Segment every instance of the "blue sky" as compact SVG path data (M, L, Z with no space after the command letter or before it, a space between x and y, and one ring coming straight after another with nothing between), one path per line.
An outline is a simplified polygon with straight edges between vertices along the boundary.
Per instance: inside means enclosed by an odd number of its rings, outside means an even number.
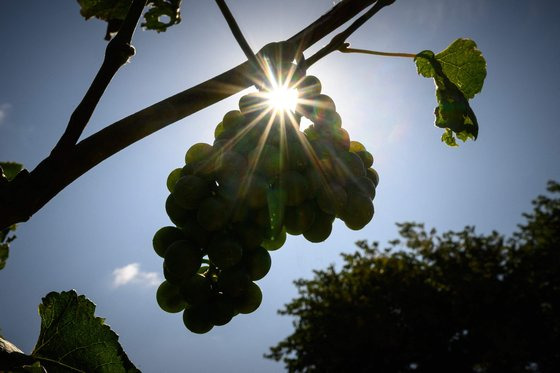
M376 211L373 221L361 231L351 231L338 221L328 241L313 245L298 237L290 237L284 247L272 254L273 265L269 274L259 282L264 294L263 303L255 313L236 317L233 321L202 336L191 334L183 327L180 315L165 314L155 303L155 284L161 276L161 259L152 252L151 239L156 229L169 223L164 210L166 174L180 165L189 146L197 142L213 142L213 130L225 112L235 108L241 93L174 124L116 154L66 188L28 222L20 225L6 268L0 272L0 326L3 335L25 351L31 352L39 332L38 304L49 291L75 289L97 303L97 311L117 333L131 360L143 371L254 372L282 372L282 365L263 359L262 354L292 331L291 320L275 312L297 294L291 282L331 263L340 263L339 254L355 250L354 241L365 239L384 242L396 236L395 222L416 220L442 231L474 224L479 232L512 232L530 206L531 199L544 191L547 179L560 180L560 129L557 111L560 104L560 22L560 6L555 1L487 0L400 0L378 14L348 40L356 48L416 53L427 48L439 52L458 37L474 38L488 62L488 75L482 92L471 102L480 124L479 140L451 149L439 142L441 131L433 126L434 84L417 75L412 60L332 53L308 71L322 80L324 92L333 98L352 139L363 142L372 153L381 179L374 202ZM50 2L34 0L22 5L18 2L5 2L0 20L0 159L18 161L31 170L50 152L101 63L105 46L105 25L98 20L83 21L76 1ZM121 118L237 65L245 59L213 2L183 2L183 23L162 34L138 30L133 41L137 53L112 81L83 136L88 135ZM244 1L229 5L254 50L269 42L290 37L330 8L332 1L305 0L275 1ZM311 52L331 39L324 39Z

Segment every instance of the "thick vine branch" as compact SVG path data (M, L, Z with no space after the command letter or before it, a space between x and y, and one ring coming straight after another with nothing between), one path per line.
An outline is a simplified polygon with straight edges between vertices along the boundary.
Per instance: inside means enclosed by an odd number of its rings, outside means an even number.
M108 43L103 62L91 85L80 103L71 115L69 122L65 131L52 151L53 156L57 156L66 151L78 142L79 138L84 130L101 98L113 77L122 66L134 55L135 51L130 43L135 29L143 10L147 0L134 0L131 5L126 17L116 36Z
M167 126L236 93L254 84L249 61L238 66L209 80L159 102L112 124L68 149L59 157L48 156L29 174L22 173L8 184L0 185L0 228L27 220L63 189L89 170L107 158L137 141ZM376 0L344 0L303 30L286 41L298 45L301 52L305 50L373 4Z

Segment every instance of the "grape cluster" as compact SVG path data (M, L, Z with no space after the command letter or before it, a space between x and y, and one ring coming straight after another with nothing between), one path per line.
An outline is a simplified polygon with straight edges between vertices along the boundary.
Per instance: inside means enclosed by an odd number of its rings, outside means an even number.
M185 327L196 333L207 333L213 326L227 324L237 313L250 313L258 308L262 299L261 289L255 282L266 275L271 265L270 250L277 250L285 243L286 234L301 235L311 242L322 242L330 235L334 218L339 217L350 229L361 230L372 218L374 211L372 202L379 177L372 167L373 157L360 142L351 141L332 100L321 92L321 84L316 77L295 73L296 69L290 68L293 84L300 94L295 112L273 110L264 90L241 97L238 109L228 112L216 127L213 145L201 143L191 146L186 153L185 166L172 171L166 182L170 192L165 205L166 211L175 226L162 227L154 236L153 245L157 254L164 258L163 269L165 280L157 290L157 302L167 312L183 312ZM302 132L299 127L302 115L314 123Z

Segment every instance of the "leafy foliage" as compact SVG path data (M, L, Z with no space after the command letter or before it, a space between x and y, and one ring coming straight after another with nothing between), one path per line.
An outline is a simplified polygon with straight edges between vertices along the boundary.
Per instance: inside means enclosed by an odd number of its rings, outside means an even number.
M78 295L74 290L60 293L52 292L43 298L43 302L39 307L39 313L41 317L41 329L38 341L34 350L31 355L42 362L49 372L65 372L72 370L91 372L134 372L138 371L130 361L118 342L118 336L104 323L104 319L94 316L95 305L82 295Z
M120 26L120 22L125 19L132 0L77 0L81 8L80 12L83 17L87 19L94 17L108 22L111 29L110 32L116 32ZM180 0L151 0L147 3L149 10L144 14L145 22L142 23L142 27L159 32L166 31L168 27L178 24L181 20L180 13ZM112 28L112 25L116 25L116 29Z
M433 51L425 50L416 55L415 60L419 74L428 78L434 78L436 89L436 97L438 104L435 110L435 126L445 129L442 139L448 146L457 146L456 137L464 142L469 139L476 140L478 133L478 123L475 115L469 104L468 100L481 91L486 74L486 63L475 42L469 39L457 39L447 48L436 55Z
M357 253L342 255L346 263L339 272L333 266L316 272L313 279L295 281L300 295L281 310L279 314L295 316L295 332L270 350L268 358L284 361L289 371L324 372L352 371L357 372L440 372L551 372L560 370L560 281L560 184L550 182L548 190L556 194L556 198L541 196L534 201L534 212L525 215L527 220L509 240L496 232L486 235L476 234L473 227L466 227L463 231L438 234L433 230L427 232L421 224L408 223L399 225L401 240L391 241L388 249L380 250L377 243L357 242L360 249Z

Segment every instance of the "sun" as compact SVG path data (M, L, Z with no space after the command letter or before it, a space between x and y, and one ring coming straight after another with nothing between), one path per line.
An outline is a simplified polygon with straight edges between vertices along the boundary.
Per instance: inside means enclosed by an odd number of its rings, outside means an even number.
M298 93L296 89L285 86L276 86L269 91L264 94L268 101L267 105L273 110L277 113L282 112L295 112L296 107L298 99Z

